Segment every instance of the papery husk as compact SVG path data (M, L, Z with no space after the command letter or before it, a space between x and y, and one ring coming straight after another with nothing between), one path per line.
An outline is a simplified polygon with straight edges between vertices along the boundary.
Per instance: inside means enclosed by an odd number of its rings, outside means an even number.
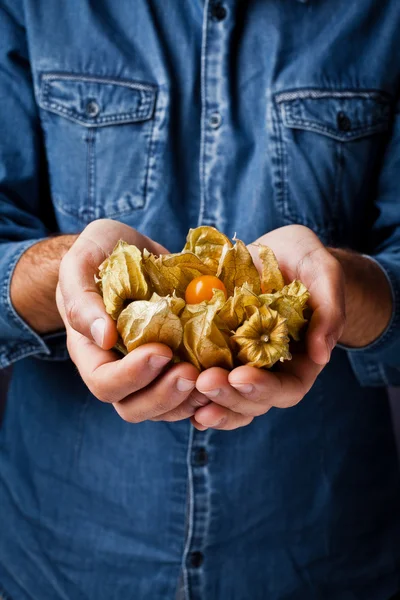
M224 292L218 289L214 289L212 299L209 301L204 301L200 303L196 304L186 304L183 311L180 316L183 325L195 315L197 315L201 310L205 310L209 305L213 306L216 314L224 305L226 301Z
M231 370L237 361L261 368L270 368L278 361L290 360L289 336L298 342L306 322L309 294L305 286L297 279L286 286L273 251L264 245L258 245L261 268L261 277L244 242L236 239L234 246L227 237L210 226L190 230L182 253L156 256L120 241L112 253L100 266L98 283L103 296L107 312L117 321L117 328L120 335L116 348L124 354L145 343L156 342L167 344L174 351L174 360L188 360L200 370L216 366ZM223 291L215 289L211 301L187 306L184 299L187 286L192 280L202 275L217 275L225 285L228 295L227 300Z
M106 310L111 317L116 320L123 308L126 301L136 299L138 300L147 299L149 295L149 287L143 271L142 256L140 251L136 246L130 245L123 241L119 241L115 247L111 255L103 261L99 268L99 279L96 280L101 282L101 289Z
M236 343L239 349L237 357L244 364L260 368L270 368L278 361L290 360L288 329L285 318L281 317L277 311L272 310L266 306L259 307L251 306L250 308L252 315L237 330L231 339Z
M224 293L220 290L215 290L213 298L210 302L206 302L195 305L186 305L186 306L180 318L184 325L183 342L183 354L185 358L200 370L206 369L214 366L218 366L227 369L233 369L233 358L228 338L218 327L216 321L218 310L222 307L225 302L225 298Z
M284 286L284 279L279 267L277 260L274 253L271 248L260 244L259 247L259 255L262 269L261 274L261 291L266 294L275 292L281 290Z
M233 332L246 320L247 316L246 307L253 305L259 307L262 305L257 295L253 293L248 284L245 284L240 287L235 287L233 296L230 296L226 301L218 313L218 317L223 323L227 329Z
M258 296L262 303L279 312L287 321L288 333L295 341L299 341L301 332L308 320L304 316L310 294L302 282L298 280L294 280L291 284L284 286L280 291L273 294L265 294Z
M233 246L229 238L215 228L207 226L202 226L195 229L190 229L187 238L186 243L182 252L191 252L197 256L201 261L211 269L212 274L216 274L219 266L219 263L224 247L230 248Z
M179 316L184 308L185 306L185 302L183 299L176 296L175 291L172 296L168 296L165 298L168 302L171 310L175 315ZM164 298L159 296L155 291L150 298L150 302L158 302Z
M244 243L240 240L236 240L235 244L232 248L225 247L222 253L218 270L217 275L224 284L227 290L228 296L233 296L235 287L240 287L245 284L251 287L256 295L261 293L260 277L254 264L250 253Z
M127 355L128 352L125 346L121 337L119 335L117 342L114 347L114 349L124 355Z
M174 352L177 351L182 341L183 333L183 327L179 317L173 312L172 305L175 301L171 298L161 298L160 300L142 301L136 301L129 304L121 313L117 322L117 329L128 352L130 352L139 346L148 343L152 343L156 342L168 345Z
M175 254L167 254L156 256L145 250L143 252L143 265L151 286L160 296L167 296L175 293L177 296L183 298L187 287L192 280L197 277L203 275L212 275L211 269L201 261L199 257L190 252Z

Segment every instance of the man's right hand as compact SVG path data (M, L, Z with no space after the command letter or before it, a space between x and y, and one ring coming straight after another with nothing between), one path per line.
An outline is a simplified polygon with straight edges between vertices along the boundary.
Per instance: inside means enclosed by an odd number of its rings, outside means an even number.
M57 306L66 328L68 351L88 389L101 401L112 403L117 412L124 420L135 423L147 420L176 421L190 417L201 406L210 401L194 388L199 372L190 363L179 363L165 370L172 358L172 350L166 346L158 343L147 344L136 349L122 358L112 349L118 337L115 321L107 314L94 278L102 261L111 253L116 243L121 239L142 249L146 248L154 254L166 253L166 249L128 226L112 220L99 220L88 225L63 258L60 268L59 284L57 288Z

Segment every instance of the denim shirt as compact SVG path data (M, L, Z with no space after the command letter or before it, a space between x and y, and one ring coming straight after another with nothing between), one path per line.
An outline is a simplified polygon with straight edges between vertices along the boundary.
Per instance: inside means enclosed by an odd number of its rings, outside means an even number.
M387 600L400 586L400 485L385 385L400 383L400 132L399 105L400 61L398 0L224 0L220 3L207 0L68 0L0 0L0 367L15 363L4 421L0 433L0 590L14 600L357 600ZM208 224L248 242L277 227L298 222L314 230L325 244L350 248L376 259L391 283L395 308L388 328L376 342L360 350L338 349L305 399L293 409L271 411L236 432L194 431L189 422L129 424L121 420L110 405L101 404L88 392L67 355L63 334L40 337L15 313L8 292L14 267L25 249L50 234L80 232L91 220L105 217L123 221L176 252L182 248L188 228Z

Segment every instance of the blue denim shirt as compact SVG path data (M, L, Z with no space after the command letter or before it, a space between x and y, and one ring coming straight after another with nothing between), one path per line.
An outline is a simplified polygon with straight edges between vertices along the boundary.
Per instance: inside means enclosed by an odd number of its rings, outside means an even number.
M68 0L0 0L0 367L15 362L5 418L0 433L0 589L14 600L175 600L387 600L400 586L400 495L399 476L385 385L400 383L400 126L399 109L400 61L398 0L222 0L117 0ZM91 220L104 217L122 220L176 252L182 247L188 228L207 223L248 242L284 224L301 223L313 229L326 244L352 248L376 259L391 282L395 306L390 326L376 342L361 350L338 349L304 401L292 409L270 411L247 427L231 432L195 431L188 422L127 424L113 410L90 395L67 357L63 335L40 337L14 312L8 293L14 267L25 249L52 233L80 232Z

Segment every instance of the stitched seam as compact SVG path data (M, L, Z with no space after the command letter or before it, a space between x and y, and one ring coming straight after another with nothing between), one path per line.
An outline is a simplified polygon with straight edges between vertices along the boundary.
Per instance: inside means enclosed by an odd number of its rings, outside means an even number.
M95 212L95 130L91 129L88 133L86 140L87 144L87 189L88 193L87 208L88 213ZM82 206L82 212L86 209Z
M276 114L278 109L274 104L271 108L271 118L272 128L275 140L276 150L276 157L277 165L275 170L274 168L274 175L275 183L274 188L276 191L275 197L278 210L284 215L284 205L283 198L284 194L283 189L284 184L282 176L283 175L282 156L281 157L282 152L281 135L279 127L278 117Z
M204 216L206 201L205 158L206 138L207 94L208 89L207 84L207 74L208 58L207 54L208 40L208 23L210 8L210 0L205 0L204 17L202 32L201 66L201 93L202 97L201 118L201 129L200 152L200 202L198 224L199 227L202 223Z
M1 352L0 357L0 368L5 368L14 362L22 358L25 358L29 356L36 355L38 352L38 347L31 344L24 345L22 349L20 343L16 350L12 350L12 346L7 347Z
M276 117L276 124L277 144L279 160L281 188L281 204L283 217L289 220L289 222L298 221L302 221L292 213L288 199L288 182L287 177L288 167L287 162L288 162L286 150L282 135L282 131L280 123L279 114L277 114ZM278 113L278 107L275 111Z
M390 96L382 91L374 90L331 90L327 89L323 90L315 88L313 89L305 89L281 92L275 94L275 99L277 103L288 101L292 101L296 99L303 99L308 98L315 99L332 97L333 98L357 98L378 99L387 100Z
M76 218L80 221L85 224L87 221L85 215L92 219L96 218L96 213L92 210L88 210L84 207L76 208L70 205L66 205L61 201L53 197L54 202L60 212L67 216L72 216ZM116 210L112 212L107 209L106 213L107 218L111 218L124 215L129 214L134 210L141 210L144 208L142 206L136 207L132 205L127 208L120 210Z
M383 131L387 129L387 122L378 123L374 125L370 125L353 129L350 131L341 133L336 129L331 128L327 126L321 125L314 122L302 119L286 119L284 120L289 127L300 129L310 129L324 133L333 137L341 141L350 141L355 138L365 136L375 132Z
M151 170L154 170L154 164L152 164L155 160L155 154L154 150L155 146L154 134L156 115L155 115L151 123L151 127L149 135L148 147L147 152L147 159L146 163L144 179L143 184L143 205L140 207L135 208L143 208L147 205L148 184Z
M46 108L61 115L66 115L76 122L81 123L89 127L101 126L103 124L134 121L133 122L151 119L151 103L146 103L143 108L143 109L122 113L99 117L90 121L86 119L81 115L72 109L68 109L57 103L46 100L43 100L41 104L43 108Z
M157 89L156 85L149 84L112 77L102 77L72 73L59 73L55 72L53 73L42 73L41 78L47 85L49 81L58 80L75 81L99 83L120 85L128 88L146 92L155 93Z
M335 144L335 178L334 187L333 210L333 216L335 223L335 229L338 230L341 226L341 219L339 218L341 193L342 189L343 162L343 145L343 143Z
M184 583L184 594L186 600L190 600L190 591L188 571L186 567L186 563L189 553L193 536L194 501L193 476L191 461L191 456L193 447L194 433L194 428L190 426L187 454L188 485L188 500L187 504L188 524L186 535L186 541L182 561L182 568Z

